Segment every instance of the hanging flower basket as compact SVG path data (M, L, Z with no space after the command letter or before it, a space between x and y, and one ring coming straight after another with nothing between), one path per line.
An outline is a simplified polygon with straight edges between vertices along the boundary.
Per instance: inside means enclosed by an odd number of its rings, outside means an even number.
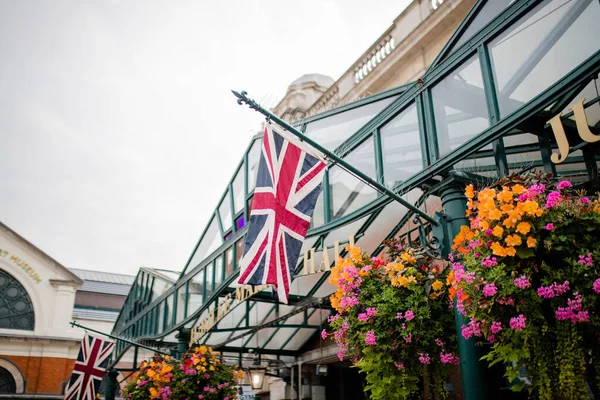
M337 262L331 273L330 282L339 288L330 300L338 313L329 318L333 336L339 347L338 357L342 360L347 356L365 375L370 399L406 399L426 392L429 398L445 398L448 394L445 389L449 368L459 362L456 352L456 336L453 312L448 306L448 293L443 282L441 267L419 249L404 248L396 241L390 241L387 262L383 257L370 259L358 248L347 248L350 256ZM329 334L324 330L322 334L324 338Z
M202 346L185 354L182 359L178 360L168 356L163 357L154 357L151 361L143 362L137 374L137 378L129 383L123 392L127 399L136 400L158 399L165 400L231 400L236 398L237 379L243 379L243 372L223 363L212 349Z
M600 272L597 262L600 258L600 205L580 192L574 191L570 182L551 183L542 176L510 177L493 186L476 191L471 185L467 187L469 227L464 227L455 239L454 248L461 256L461 260L454 263L449 276L451 296L456 296L458 309L470 319L462 328L464 338L480 338L491 343L491 351L484 357L490 364L503 363L506 367L506 375L514 390L529 389L538 399L589 399L586 383L593 385L598 376L600 319L598 315L600 284ZM524 367L528 379L517 379Z

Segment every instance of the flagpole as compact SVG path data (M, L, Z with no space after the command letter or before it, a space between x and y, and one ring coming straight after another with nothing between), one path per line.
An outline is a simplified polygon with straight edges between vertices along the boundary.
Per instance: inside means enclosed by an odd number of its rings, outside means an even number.
M313 147L342 167L348 172L352 174L373 188L390 197L421 217L434 226L438 226L438 222L421 210L405 200L396 193L387 188L383 185L354 167L343 159L306 136L283 120L264 108L254 100L248 97L246 90L239 93L232 90L232 93L238 98L237 102L241 105L245 103L251 108L266 116L268 120L272 120L300 139Z
M139 347L161 354L166 355L170 355L170 354L151 347L147 346L125 339L118 337L90 328L81 325L73 321L69 323L73 327L78 327L88 331L114 339Z

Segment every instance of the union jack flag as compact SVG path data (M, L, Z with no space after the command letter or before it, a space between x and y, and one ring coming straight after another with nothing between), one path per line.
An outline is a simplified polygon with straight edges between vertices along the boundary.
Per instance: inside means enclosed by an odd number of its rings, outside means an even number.
M96 394L99 388L109 361L109 358L114 348L114 342L85 333L81 348L74 366L73 372L65 391L65 400L95 400Z
M280 301L287 304L292 277L310 222L321 187L321 183L326 164L297 145L266 126L264 134L248 230L245 241L243 257L240 262L241 272L238 284L261 285L270 284L275 286Z

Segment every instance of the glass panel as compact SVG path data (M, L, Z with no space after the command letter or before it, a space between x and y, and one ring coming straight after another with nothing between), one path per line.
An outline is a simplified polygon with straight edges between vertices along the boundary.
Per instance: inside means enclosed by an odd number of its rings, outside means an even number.
M392 187L418 172L422 169L424 164L422 158L420 137L418 127L417 109L414 103L394 118L380 129L381 136L385 183L387 187Z
M165 310L166 314L166 327L170 327L172 325L173 309L173 298L174 300L173 294L167 297L166 302L166 306Z
M236 244L236 260L235 267L237 268L239 265L239 263L243 254L244 246L244 238L241 238ZM228 267L229 269L229 265L228 263Z
M496 84L501 114L503 117L514 111L559 80L600 48L600 41L591 39L600 37L600 5L599 1L583 0L554 0L545 1L525 16L509 30L490 43L489 47Z
M156 332L162 332L164 329L164 319L165 305L166 303L164 301L159 304L158 309L158 319L157 324L157 328Z
M452 53L455 50L470 39L505 9L516 0L491 0L486 2L469 25L468 26L457 41L448 54Z
M216 218L213 217L206 232L203 237L193 257L188 266L188 270L195 267L203 261L207 255L211 253L219 247L223 243L220 232Z
M204 269L195 275L190 281L188 289L189 294L188 297L188 315L189 315L199 308L202 304L204 285Z
M185 295L186 291L185 285L176 290L178 302L177 300L177 316L176 323L179 323L184 320L184 314L186 299Z
M398 97L392 97L372 103L344 112L309 123L306 129L305 134L329 150L334 150L344 141L356 132L371 119L393 101Z
M433 88L432 93L437 136L440 156L446 155L489 126L488 112L484 92L482 75L478 57L474 56Z
M212 293L214 288L213 284L214 274L214 263L211 263L206 266L206 278L205 282L206 288L206 299L208 299Z
M564 113L571 111L569 107L583 98L585 98L586 102L591 100L595 98L600 95L599 89L600 87L600 80L597 78L591 81L573 100L570 105L566 107L563 111ZM585 111L589 126L596 126L600 121L600 102L596 102L585 108ZM574 116L569 117L574 121Z
M234 179L232 185L233 187L234 205L236 215L238 212L243 210L244 204L245 195L244 190L244 173L243 175L244 168L244 164L238 171Z
M249 193L253 191L255 187L256 181L256 176L258 167L261 148L262 140L259 139L254 142L248 154L248 189Z
M317 199L309 227L309 229L321 226L324 224L324 217L325 213L324 208L324 194L322 189Z
M243 215L242 215L237 218L236 219L236 230L238 230L242 229L245 225L245 219Z
M232 216L230 202L230 193L228 189L223 200L218 208L223 230L225 231L232 227Z
M223 280L223 275L224 271L223 264L223 259L220 255L215 261L215 281L214 288L217 289Z
M339 167L335 166L330 169L330 187L332 203L332 220L347 214L376 199L377 193L363 182Z

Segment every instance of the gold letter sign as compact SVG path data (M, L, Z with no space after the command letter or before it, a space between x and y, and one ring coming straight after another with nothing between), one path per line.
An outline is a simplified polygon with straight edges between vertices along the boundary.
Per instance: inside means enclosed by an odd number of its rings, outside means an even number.
M551 156L551 161L556 164L564 162L568 155L570 150L570 145L566 136L564 128L561 119L562 112L546 122L551 126L558 146L559 154L553 153ZM589 143L600 141L600 136L594 135L590 130L584 108L585 97L570 107L574 114L578 133L582 140Z

